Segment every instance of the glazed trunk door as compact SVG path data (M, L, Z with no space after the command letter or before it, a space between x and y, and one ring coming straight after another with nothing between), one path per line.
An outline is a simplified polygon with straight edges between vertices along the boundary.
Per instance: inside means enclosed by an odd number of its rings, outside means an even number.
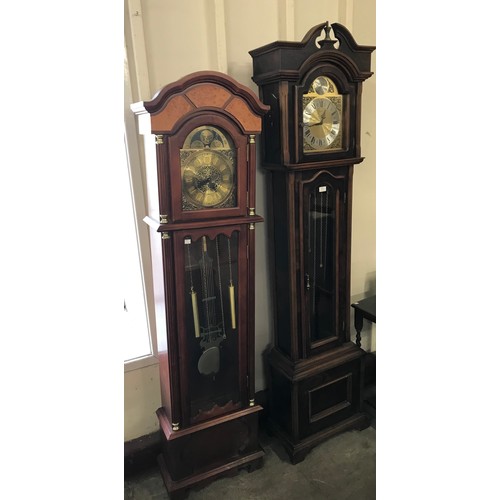
M182 418L184 426L200 422L242 407L242 402L246 396L246 381L241 374L246 372L246 330L247 326L246 307L241 307L246 298L246 256L247 234L238 227L217 232L213 229L177 233L175 245L180 246L178 255L183 255L182 267L184 274L178 278L176 293L180 303L178 325L180 355L183 359L181 378L181 392L183 396Z
M328 172L320 172L311 178L301 182L302 219L301 224L303 233L301 255L303 273L301 278L302 284L302 294L305 312L302 321L304 335L302 345L306 355L320 352L340 344L341 340L340 328L341 324L340 312L339 289L340 272L339 267L339 250L341 243L341 221L342 182Z

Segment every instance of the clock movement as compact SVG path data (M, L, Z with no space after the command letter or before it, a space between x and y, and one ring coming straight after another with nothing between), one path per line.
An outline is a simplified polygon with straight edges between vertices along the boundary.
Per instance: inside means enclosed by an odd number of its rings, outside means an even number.
M170 498L183 497L190 487L243 467L254 468L260 466L264 453L257 440L258 413L263 409L254 402L255 224L264 221L255 210L255 184L256 136L260 133L262 117L269 108L262 104L251 90L220 72L203 71L191 74L161 89L152 100L131 105L138 118L140 134L144 135L149 214L145 220L149 226L153 268L155 307L162 405L157 412L163 444L159 464Z
M358 45L345 26L326 22L311 28L301 42L274 42L251 51L253 62L253 79L258 86L261 100L271 108L263 120L262 165L267 172L271 267L274 271L275 320L273 345L268 355L269 425L272 432L281 440L293 463L303 460L311 448L330 436L349 429L366 427L370 421L362 411L364 352L350 340L350 256L353 170L363 160L360 153L360 132L362 83L373 74L370 70L371 54L376 47Z

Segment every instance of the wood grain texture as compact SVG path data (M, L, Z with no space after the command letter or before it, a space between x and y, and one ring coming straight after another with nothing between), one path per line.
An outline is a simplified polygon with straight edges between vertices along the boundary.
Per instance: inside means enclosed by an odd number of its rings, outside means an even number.
M184 95L176 95L171 98L159 112L151 116L151 129L157 133L167 133L171 132L179 120L187 114L195 109L195 107Z
M227 102L232 95L228 90L221 86L213 83L204 83L189 89L186 93L186 95L194 105L198 108L209 106L224 108Z

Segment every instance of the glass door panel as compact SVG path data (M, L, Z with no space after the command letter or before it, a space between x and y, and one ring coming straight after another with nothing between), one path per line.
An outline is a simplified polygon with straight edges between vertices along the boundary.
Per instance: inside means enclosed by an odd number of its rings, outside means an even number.
M304 190L304 234L305 246L303 250L304 260L304 280L306 303L306 321L309 334L310 347L314 347L314 343L339 336L337 332L338 316L337 277L338 247L338 233L336 219L336 210L338 205L339 191L328 181L319 179Z
M238 232L234 231L230 237L220 234L211 239L204 235L195 239L191 237L184 237L185 287L185 328L189 361L189 391L191 396L190 413L192 421L203 420L203 413L210 411L214 406L223 407L232 401L233 405L239 401L239 382L237 366L239 357L238 324Z

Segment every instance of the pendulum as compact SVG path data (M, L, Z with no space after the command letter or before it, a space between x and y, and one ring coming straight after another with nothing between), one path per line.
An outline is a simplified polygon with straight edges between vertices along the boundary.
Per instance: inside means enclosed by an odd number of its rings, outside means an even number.
M227 338L226 337L225 320L224 307L223 292L222 288L221 267L220 260L219 239L219 235L217 235L215 240L216 246L217 268L218 279L219 297L221 312L222 327L223 339Z

